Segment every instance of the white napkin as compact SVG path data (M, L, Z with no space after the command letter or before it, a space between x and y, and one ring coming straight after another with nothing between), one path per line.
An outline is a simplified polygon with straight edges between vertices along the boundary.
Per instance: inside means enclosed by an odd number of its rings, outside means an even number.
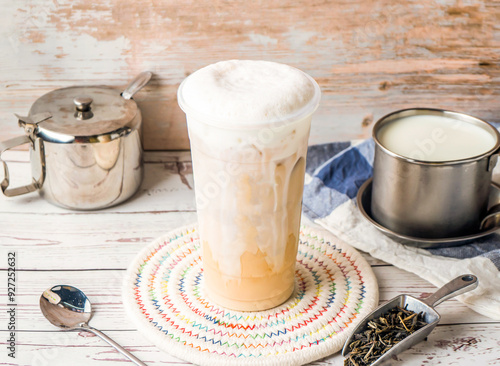
M494 234L470 244L454 247L438 249L423 249L402 245L383 234L364 218L356 206L355 199L358 188L371 176L374 146L372 139L360 142L344 143L336 143L309 147L306 182L304 193L304 213L308 218L324 227L349 244L370 254L374 257L413 273L439 287L461 275L469 273L477 275L479 284L477 288L456 298L475 311L493 319L500 320L500 235Z

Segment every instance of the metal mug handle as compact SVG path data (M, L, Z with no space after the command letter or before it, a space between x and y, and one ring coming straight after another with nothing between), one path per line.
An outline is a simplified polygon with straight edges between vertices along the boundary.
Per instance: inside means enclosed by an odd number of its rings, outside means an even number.
M9 172L7 164L1 159L1 154L7 150L17 146L32 142L29 136L23 135L1 142L0 143L0 161L3 166L4 177L0 185L3 194L8 197L11 197L28 193L32 192L37 190L38 186L37 182L33 181L31 184L19 187L13 188L9 188L10 180Z
M496 204L489 209L486 215L482 220L480 224L480 230L483 231L489 230L495 228L500 229L500 204Z

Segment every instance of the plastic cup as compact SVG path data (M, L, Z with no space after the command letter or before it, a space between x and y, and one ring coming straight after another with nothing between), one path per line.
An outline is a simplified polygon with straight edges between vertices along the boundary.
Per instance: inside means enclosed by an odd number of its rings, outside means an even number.
M294 290L296 257L298 244L307 147L312 116L319 104L320 90L314 79L307 75L314 88L314 95L306 105L293 113L275 120L257 121L253 124L221 123L203 111L192 107L193 101L184 99L183 88L189 77L180 85L178 92L179 105L186 114L191 148L200 239L202 244L204 287L205 294L214 302L226 308L243 311L255 311L267 309L280 305L288 299Z

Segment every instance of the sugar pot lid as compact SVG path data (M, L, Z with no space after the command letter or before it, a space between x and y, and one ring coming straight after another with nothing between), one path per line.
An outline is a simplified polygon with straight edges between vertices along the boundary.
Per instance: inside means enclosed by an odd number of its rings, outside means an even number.
M81 143L105 141L109 141L128 134L139 127L141 122L140 112L135 101L130 98L150 80L152 74L148 72L143 72L129 84L123 93L114 88L103 86L75 86L53 90L37 99L30 109L29 116L36 122L36 116L51 116L37 123L36 135L46 141L57 143Z

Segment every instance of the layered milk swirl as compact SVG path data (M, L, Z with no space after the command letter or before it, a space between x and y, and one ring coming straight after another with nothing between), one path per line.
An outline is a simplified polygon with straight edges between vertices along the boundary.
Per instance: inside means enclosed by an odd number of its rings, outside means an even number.
M319 88L312 78L301 71L289 66L272 62L232 60L216 63L195 72L184 81L178 92L179 104L186 113L191 144L200 235L202 243L205 285L208 296L221 305L238 310L261 310L275 306L286 300L293 291L295 261L297 249L306 154L311 118L319 102Z

